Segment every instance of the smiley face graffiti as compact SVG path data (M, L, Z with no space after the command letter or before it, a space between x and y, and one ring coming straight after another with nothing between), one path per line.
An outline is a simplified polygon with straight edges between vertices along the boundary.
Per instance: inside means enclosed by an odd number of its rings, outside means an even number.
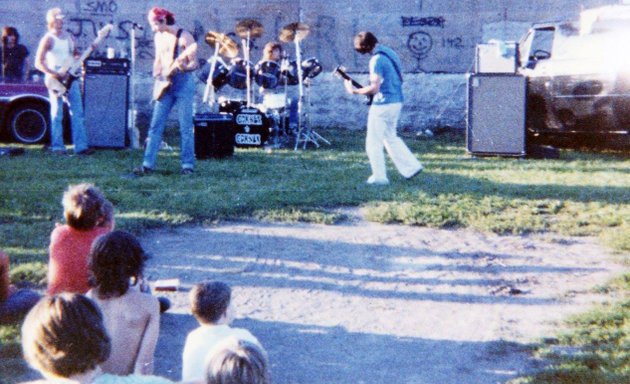
M422 59L426 58L428 54L431 51L433 44L432 36L425 32L421 31L417 31L409 35L407 42L407 47L413 54L417 59Z

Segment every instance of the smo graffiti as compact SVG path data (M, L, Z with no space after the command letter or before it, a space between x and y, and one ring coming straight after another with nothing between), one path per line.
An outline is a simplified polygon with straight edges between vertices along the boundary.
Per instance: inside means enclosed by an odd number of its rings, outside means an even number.
M112 0L106 0L102 1L87 1L81 4L80 8L82 13L88 13L94 15L113 15L118 11L119 7L116 1Z

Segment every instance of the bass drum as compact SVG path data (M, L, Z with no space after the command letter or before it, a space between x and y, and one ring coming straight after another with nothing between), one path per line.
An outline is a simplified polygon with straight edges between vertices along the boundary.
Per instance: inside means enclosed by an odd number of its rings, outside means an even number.
M280 77L280 68L279 64L274 61L264 61L257 64L255 68L255 79L257 84L261 87L267 89L273 89L278 85Z
M241 58L237 58L232 60L228 75L228 81L229 85L237 89L247 89L247 67L249 67L250 84L253 79L254 71L255 73L252 63Z
M213 74L212 86L213 85L217 91L218 90L228 83L228 76L229 70L227 65L222 58L218 57L217 58ZM199 80L205 84L210 74L212 67L212 63L215 62L214 57L212 57L205 62L197 73Z
M262 112L258 108L243 106L234 113L235 143L236 147L260 147L266 142L269 136L270 123L268 117Z

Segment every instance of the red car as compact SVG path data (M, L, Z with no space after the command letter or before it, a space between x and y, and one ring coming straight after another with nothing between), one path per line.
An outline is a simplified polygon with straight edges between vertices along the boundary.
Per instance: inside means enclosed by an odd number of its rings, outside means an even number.
M33 144L46 142L49 138L49 129L50 125L48 92L42 81L38 82L16 83L6 83L0 82L0 137L6 140L27 144Z

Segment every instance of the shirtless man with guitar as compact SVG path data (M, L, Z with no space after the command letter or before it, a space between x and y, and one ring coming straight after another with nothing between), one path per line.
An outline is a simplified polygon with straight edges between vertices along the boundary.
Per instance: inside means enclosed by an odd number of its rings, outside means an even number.
M95 40L85 52L79 57L74 39L63 29L65 16L60 8L53 8L47 11L46 19L48 31L41 39L38 48L35 61L35 67L45 74L45 83L49 91L51 121L50 152L57 154L65 154L66 150L63 141L63 101L67 103L70 109L72 139L75 154L84 155L90 154L94 151L88 147L87 136L84 124L83 106L79 84L75 81L81 74L82 61L86 59L101 40L105 38L112 29L113 25L107 25L100 30Z
M192 71L198 68L197 51L197 46L191 33L176 26L174 14L164 8L154 7L148 12L148 22L154 34L155 58L153 66L154 86L153 98L155 102L152 116L142 165L132 172L138 176L144 175L153 171L156 163L167 118L172 108L176 105L178 109L181 141L181 166L183 175L188 175L193 173L195 163L193 121L193 112L192 108L195 85Z

